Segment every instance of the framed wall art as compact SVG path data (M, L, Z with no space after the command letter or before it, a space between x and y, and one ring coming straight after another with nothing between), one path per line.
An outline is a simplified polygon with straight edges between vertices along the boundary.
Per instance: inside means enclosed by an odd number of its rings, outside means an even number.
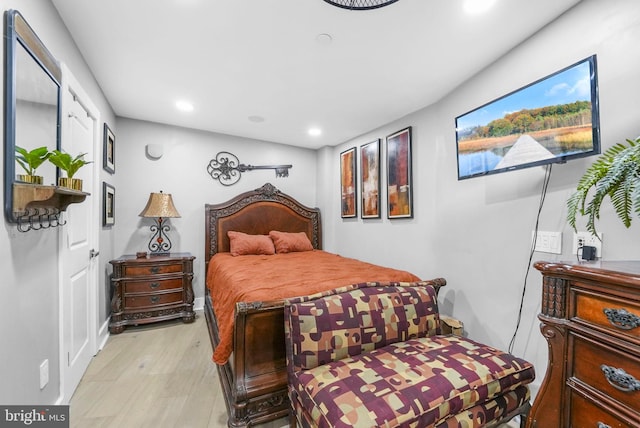
M340 181L341 185L341 217L346 218L357 217L357 211L356 164L356 148L354 147L345 151L340 154L340 171L341 177Z
M413 218L412 182L411 130L411 127L407 127L386 137L387 152L387 210L388 218Z
M108 125L104 123L103 150L103 168L107 171L111 173L115 173L115 137Z
M103 226L110 226L114 225L115 221L115 188L109 184L103 181Z
M378 139L360 147L361 195L361 216L363 219L370 218L380 218L380 140Z

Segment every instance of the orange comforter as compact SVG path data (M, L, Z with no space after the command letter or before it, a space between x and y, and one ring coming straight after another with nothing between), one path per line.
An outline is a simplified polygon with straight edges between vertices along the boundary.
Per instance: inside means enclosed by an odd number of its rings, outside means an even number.
M232 352L235 305L238 302L271 301L312 294L350 284L374 281L398 281L402 282L419 281L418 277L408 272L379 266L319 250L270 255L258 255L232 256L228 253L218 253L210 260L207 275L207 285L209 289L219 329L220 342L214 351L213 360L218 364L225 364Z

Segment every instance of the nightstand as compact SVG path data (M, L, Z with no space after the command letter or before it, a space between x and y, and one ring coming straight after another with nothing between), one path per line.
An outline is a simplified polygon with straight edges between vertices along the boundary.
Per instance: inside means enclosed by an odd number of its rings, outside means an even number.
M167 255L154 255L138 258L134 255L125 255L110 261L113 267L112 281L113 295L111 302L111 320L109 326L110 332L116 334L122 332L127 325L138 325L178 318L182 318L185 323L193 322L195 318L193 307L194 296L192 286L194 256L189 253L172 253Z

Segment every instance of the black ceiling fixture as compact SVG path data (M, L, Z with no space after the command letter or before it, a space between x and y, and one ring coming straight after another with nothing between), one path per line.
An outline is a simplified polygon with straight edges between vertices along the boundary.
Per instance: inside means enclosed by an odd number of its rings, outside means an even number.
M346 9L357 10L365 10L378 8L389 5L399 0L323 0L326 2L335 6Z

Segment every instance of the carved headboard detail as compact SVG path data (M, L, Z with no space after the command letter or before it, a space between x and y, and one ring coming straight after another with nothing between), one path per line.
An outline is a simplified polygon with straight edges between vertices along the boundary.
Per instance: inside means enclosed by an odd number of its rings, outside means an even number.
M290 196L283 193L269 182L261 187L252 191L243 193L224 203L205 205L205 266L208 266L208 262L212 256L219 252L226 252L230 251L227 231L237 231L249 234L267 234L272 230L287 232L305 232L316 250L322 248L321 218L319 209L306 207Z

